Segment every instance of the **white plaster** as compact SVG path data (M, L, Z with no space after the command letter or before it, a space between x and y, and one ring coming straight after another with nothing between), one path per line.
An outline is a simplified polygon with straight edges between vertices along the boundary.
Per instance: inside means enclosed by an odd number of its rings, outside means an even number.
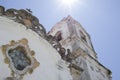
M83 69L83 74L82 72L80 80L110 80L110 74L108 74L108 69L98 63L96 53L93 48L92 45L89 34L85 31L85 30L81 25L80 23L79 23L69 16L68 17L63 19L63 20L59 22L54 26L53 27L49 34L53 35L53 37L56 33L57 32L60 30L61 31L63 35L62 36L62 40L60 42L63 48L64 47L66 49L68 49L69 48L71 52L77 51L75 50L79 48L83 50L84 50L85 55L84 56L80 56L74 60L73 59L73 63ZM86 41L83 41L81 38L81 34L80 32L81 30L86 37ZM90 67L90 66L94 66L92 67L96 70L97 68L101 69L101 72L92 71ZM102 73L106 76L104 78L103 75L100 74ZM69 21L71 21L70 23L69 25Z
M47 41L40 37L34 32L31 30L26 30L25 26L24 26L21 24L20 24L8 19L9 18L1 17L0 15L0 80L2 80L7 77L11 77L10 76L11 71L7 64L4 63L4 58L5 58L2 53L1 48L2 44L3 45L9 44L9 41L13 40L17 41L22 39L25 38L28 40L28 44L30 48L30 49L35 51L35 56L34 56L40 64L39 67L38 67L34 70L32 74L28 74L24 75L23 80L72 80L72 78L70 74L69 68L66 66L68 66L65 62L61 63L64 64L62 70L59 69L57 64L60 64L58 63L61 59L61 58L59 54Z

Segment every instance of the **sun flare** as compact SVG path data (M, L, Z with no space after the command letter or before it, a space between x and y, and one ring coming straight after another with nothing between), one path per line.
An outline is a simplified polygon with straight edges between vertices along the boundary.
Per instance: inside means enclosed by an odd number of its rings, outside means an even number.
M61 0L61 2L62 6L63 6L70 9L76 4L78 0Z
M65 11L66 12L72 13L71 12L73 13L76 9L80 8L81 5L83 5L83 0L58 0L57 1L56 0L57 4L59 4L58 7L59 8Z
M61 0L61 4L64 6L68 7L72 7L75 3L76 0Z

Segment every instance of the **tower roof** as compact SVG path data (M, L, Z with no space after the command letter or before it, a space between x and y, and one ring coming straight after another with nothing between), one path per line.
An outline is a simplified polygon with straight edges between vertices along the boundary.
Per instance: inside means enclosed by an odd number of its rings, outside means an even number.
M61 21L65 21L66 20L70 21L71 19L71 21L74 20L71 15L67 15L69 16L63 18Z
M64 27L66 26L61 26L61 24L67 23L67 26L66 27L71 27L69 26L76 27L80 27L82 30L82 32L83 30L90 39L90 36L87 32L78 21L74 19L71 15L67 15L69 16L65 17L60 21L53 26L50 32L56 30L54 29L62 28L66 28ZM74 26L77 25L79 26Z

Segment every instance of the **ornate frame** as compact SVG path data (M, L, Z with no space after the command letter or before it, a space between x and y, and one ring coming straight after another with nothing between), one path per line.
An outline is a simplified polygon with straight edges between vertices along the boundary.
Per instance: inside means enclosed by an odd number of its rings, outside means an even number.
M4 55L5 56L4 61L6 64L9 64L9 68L11 69L11 78L16 77L14 78L19 79L23 78L23 77L27 72L31 74L32 74L33 70L38 67L40 63L36 60L34 56L35 54L35 53L32 49L31 51L28 45L28 41L27 39L23 39L15 42L14 40L10 41L10 44L3 45L2 47L2 51ZM17 68L16 66L17 64Z

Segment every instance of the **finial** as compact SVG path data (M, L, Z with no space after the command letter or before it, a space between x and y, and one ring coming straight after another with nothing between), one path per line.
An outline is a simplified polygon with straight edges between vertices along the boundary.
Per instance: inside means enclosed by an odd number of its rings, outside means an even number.
M31 9L26 8L27 11L31 13L32 13Z

